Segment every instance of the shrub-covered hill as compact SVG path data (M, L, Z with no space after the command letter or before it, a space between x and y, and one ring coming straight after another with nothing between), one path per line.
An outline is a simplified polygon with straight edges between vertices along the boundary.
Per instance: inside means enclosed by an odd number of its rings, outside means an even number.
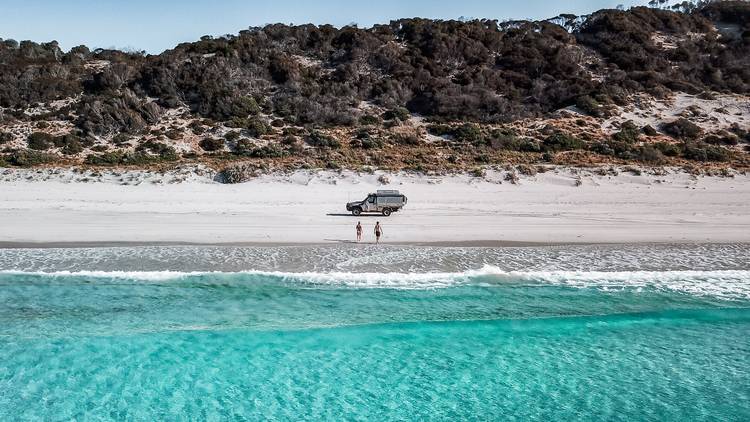
M658 164L686 161L725 162L744 167L748 165L750 74L750 4L742 1L707 2L680 12L640 7L626 11L602 10L585 17L566 15L539 22L400 20L366 29L354 27L268 25L219 38L205 37L156 56L77 47L63 53L56 43L0 41L0 165L29 165L60 162L100 165L144 165L159 161L244 159L294 167L371 166L436 170L515 161L589 162L636 161Z

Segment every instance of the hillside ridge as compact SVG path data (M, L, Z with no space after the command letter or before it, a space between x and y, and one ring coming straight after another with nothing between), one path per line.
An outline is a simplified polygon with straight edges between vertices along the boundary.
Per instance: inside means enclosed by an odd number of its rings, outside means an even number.
M403 19L369 28L274 24L219 38L205 37L156 55L79 47L63 52L56 43L0 40L0 166L76 165L149 167L196 161L218 167L239 165L250 169L369 168L431 172L478 169L489 166L516 164L604 165L637 163L654 166L730 166L744 170L750 163L750 4L741 0L698 3L682 12L644 7L621 10L600 10L586 16L563 15L549 20L501 22L493 20L454 21Z

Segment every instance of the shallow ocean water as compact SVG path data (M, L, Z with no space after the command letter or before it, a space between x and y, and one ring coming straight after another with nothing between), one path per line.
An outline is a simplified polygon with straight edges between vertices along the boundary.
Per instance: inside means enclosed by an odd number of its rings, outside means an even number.
M749 420L750 414L750 265L746 245L599 245L515 248L329 247L229 248L178 247L0 250L0 420L505 420Z

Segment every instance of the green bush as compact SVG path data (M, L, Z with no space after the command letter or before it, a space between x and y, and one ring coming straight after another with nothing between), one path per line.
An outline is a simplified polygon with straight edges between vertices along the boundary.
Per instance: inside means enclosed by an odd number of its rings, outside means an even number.
M124 155L123 160L123 164L136 166L141 165L145 165L161 161L172 161L178 159L177 155L164 157L160 156L156 157L142 152L137 152L133 153L128 153Z
M130 135L129 135L125 133L119 133L112 138L112 143L117 146L121 146L127 143L129 143L130 139Z
M519 173L525 176L529 176L531 177L536 176L538 172L537 167L536 167L529 165L523 164L516 167Z
M249 119L245 117L233 117L228 121L224 124L228 127L232 128L243 129L247 127L248 125ZM193 131L196 133L199 133L197 132ZM203 131L200 132L203 133Z
M680 118L672 122L666 123L662 125L662 129L668 134L677 139L685 139L690 140L698 138L702 134L702 129L695 124L684 118Z
M682 152L682 148L678 145L665 142L659 142L651 145L660 151L664 156L671 157L675 157L679 156Z
M224 137L225 140L231 143L237 141L240 137L241 135L239 131L231 131L227 133L226 133Z
M53 142L56 147L61 148L61 152L66 155L74 155L79 153L84 150L84 146L81 138L73 134L66 134L54 138Z
M371 137L373 133L369 129L365 128L361 128L356 132L355 137L357 139L367 139Z
M245 117L249 115L255 115L259 114L261 110L255 99L251 97L241 97L233 102L232 107L232 112L233 116Z
M84 161L87 164L101 166L128 165L138 166L151 164L165 159L166 158L156 157L143 152L127 153L119 151L113 151L100 154L91 154L87 155Z
M248 139L243 138L238 140L236 144L233 153L239 155L249 155L250 153L255 147L254 143Z
M282 145L288 146L293 145L299 144L299 140L296 136L292 135L289 135L284 137L281 141Z
M125 153L117 151L100 154L91 154L87 155L84 161L87 164L92 165L103 166L123 164L125 155Z
M469 171L469 176L477 178L481 178L485 177L486 173L484 169L480 167L477 167Z
M750 143L750 131L746 130L741 127L736 123L735 123L730 126L729 131L730 132L736 136L742 141L746 143Z
M56 161L59 157L55 155L31 150L14 151L9 157L8 161L11 165L25 167L51 163Z
M474 161L478 163L487 164L491 162L492 161L491 157L487 154L481 153L483 154L478 154L474 156Z
M296 127L287 127L283 129L282 134L285 135L289 135L300 136L304 134L304 130L302 128Z
M594 117L603 117L603 110L601 105L593 98L587 95L578 98L576 102L576 107L587 114Z
M619 142L634 143L638 141L639 134L640 130L632 121L627 121L620 126L620 131L614 134L613 137L614 140Z
M281 158L286 155L286 151L277 145L267 145L260 147L256 148L250 151L249 155L254 158L263 158L261 159L270 158Z
M292 135L288 135L281 140L281 144L285 147L288 152L294 154L304 152L304 148L298 137Z
M462 142L466 142L474 144L481 142L483 140L481 130L478 125L470 123L465 123L458 127L453 129L451 134L457 141Z
M180 129L171 129L167 131L166 130L165 135L166 137L172 140L178 140L182 138L183 136L183 131Z
M35 150L42 151L48 150L54 146L54 139L52 135L46 133L40 132L34 132L27 138L27 142L28 148Z
M733 146L739 144L739 140L736 135L725 133L719 134L712 134L705 137L701 140L705 143L715 145L726 145Z
M609 142L605 141L601 141L593 144L590 149L595 153L607 156L616 156L617 154L613 146Z
M543 145L539 142L535 140L526 138L520 141L519 147L519 151L523 152L527 152L538 153L543 151Z
M439 136L452 135L452 130L450 126L445 124L429 124L427 128L428 133L435 136Z
M247 120L245 128L249 136L257 138L272 132L272 128L262 120L258 118L252 118Z
M10 133L2 131L0 131L0 145L4 144L11 141L13 139L13 135Z
M372 149L376 149L384 147L384 142L380 139L374 137L370 130L364 128L357 131L355 138L350 144L353 148Z
M174 147L173 147L157 141L149 140L139 145L136 149L137 152L145 152L147 151L153 154L157 155L163 160L173 161L179 158L176 151Z
M616 157L623 159L636 159L639 155L641 149L629 142L612 139L599 142L592 145L590 149L598 154Z
M247 182L254 177L256 177L256 169L250 165L244 164L236 164L225 168L218 172L217 179L220 183L229 184L234 184Z
M224 149L225 144L224 140L220 139L210 138L205 138L199 142L200 148L208 152L212 152Z
M205 128L203 126L200 121L194 120L188 126L193 132L193 133L197 135L201 135L205 132Z
M511 129L498 129L491 132L488 140L490 146L494 149L513 151L519 151L521 146L521 142L514 131Z
M685 144L683 151L683 156L687 159L704 162L708 161L723 162L731 160L731 152L723 147L709 145L701 143L694 143L690 142Z
M658 135L658 134L657 130L650 125L647 125L643 127L642 126L641 130L645 135L650 136L654 136Z
M435 136L451 136L456 141L464 143L481 144L485 143L481 129L478 125L471 123L466 123L456 127L444 124L432 124L427 127L427 132Z
M341 147L340 142L334 138L321 132L317 131L312 131L306 138L306 143L314 147L319 148L324 148L337 149Z
M392 137L393 142L399 145L414 146L419 146L422 142L421 138L415 134L394 134Z
M331 170L338 170L342 169L342 165L337 162L332 160L330 160L325 163L325 168Z
M376 116L371 115L367 114L369 115L364 115L360 117L359 122L360 124L365 126L372 125L376 125L380 123L380 119Z
M639 160L645 163L656 165L661 164L665 161L664 154L658 149L650 145L645 145L639 149L638 160Z
M379 149L383 147L384 146L384 142L380 139L374 138L366 138L368 139L364 139L360 140L360 142L359 146L364 149Z
M387 111L382 116L384 120L396 120L405 121L411 117L411 114L408 109L402 107L398 107Z
M543 147L544 151L550 151L554 152L561 151L568 151L573 150L582 149L586 146L582 141L566 133L558 131L546 138L543 143Z

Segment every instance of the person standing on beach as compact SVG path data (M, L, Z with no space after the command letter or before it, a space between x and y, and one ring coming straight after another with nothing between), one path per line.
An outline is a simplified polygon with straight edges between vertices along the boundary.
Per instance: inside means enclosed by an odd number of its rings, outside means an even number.
M361 222L358 222L356 226L356 234L357 242L359 242L361 241L362 233L362 227Z
M376 244L380 243L379 242L380 237L383 232L382 228L379 222L376 222L375 228L374 229L374 233L376 237Z

